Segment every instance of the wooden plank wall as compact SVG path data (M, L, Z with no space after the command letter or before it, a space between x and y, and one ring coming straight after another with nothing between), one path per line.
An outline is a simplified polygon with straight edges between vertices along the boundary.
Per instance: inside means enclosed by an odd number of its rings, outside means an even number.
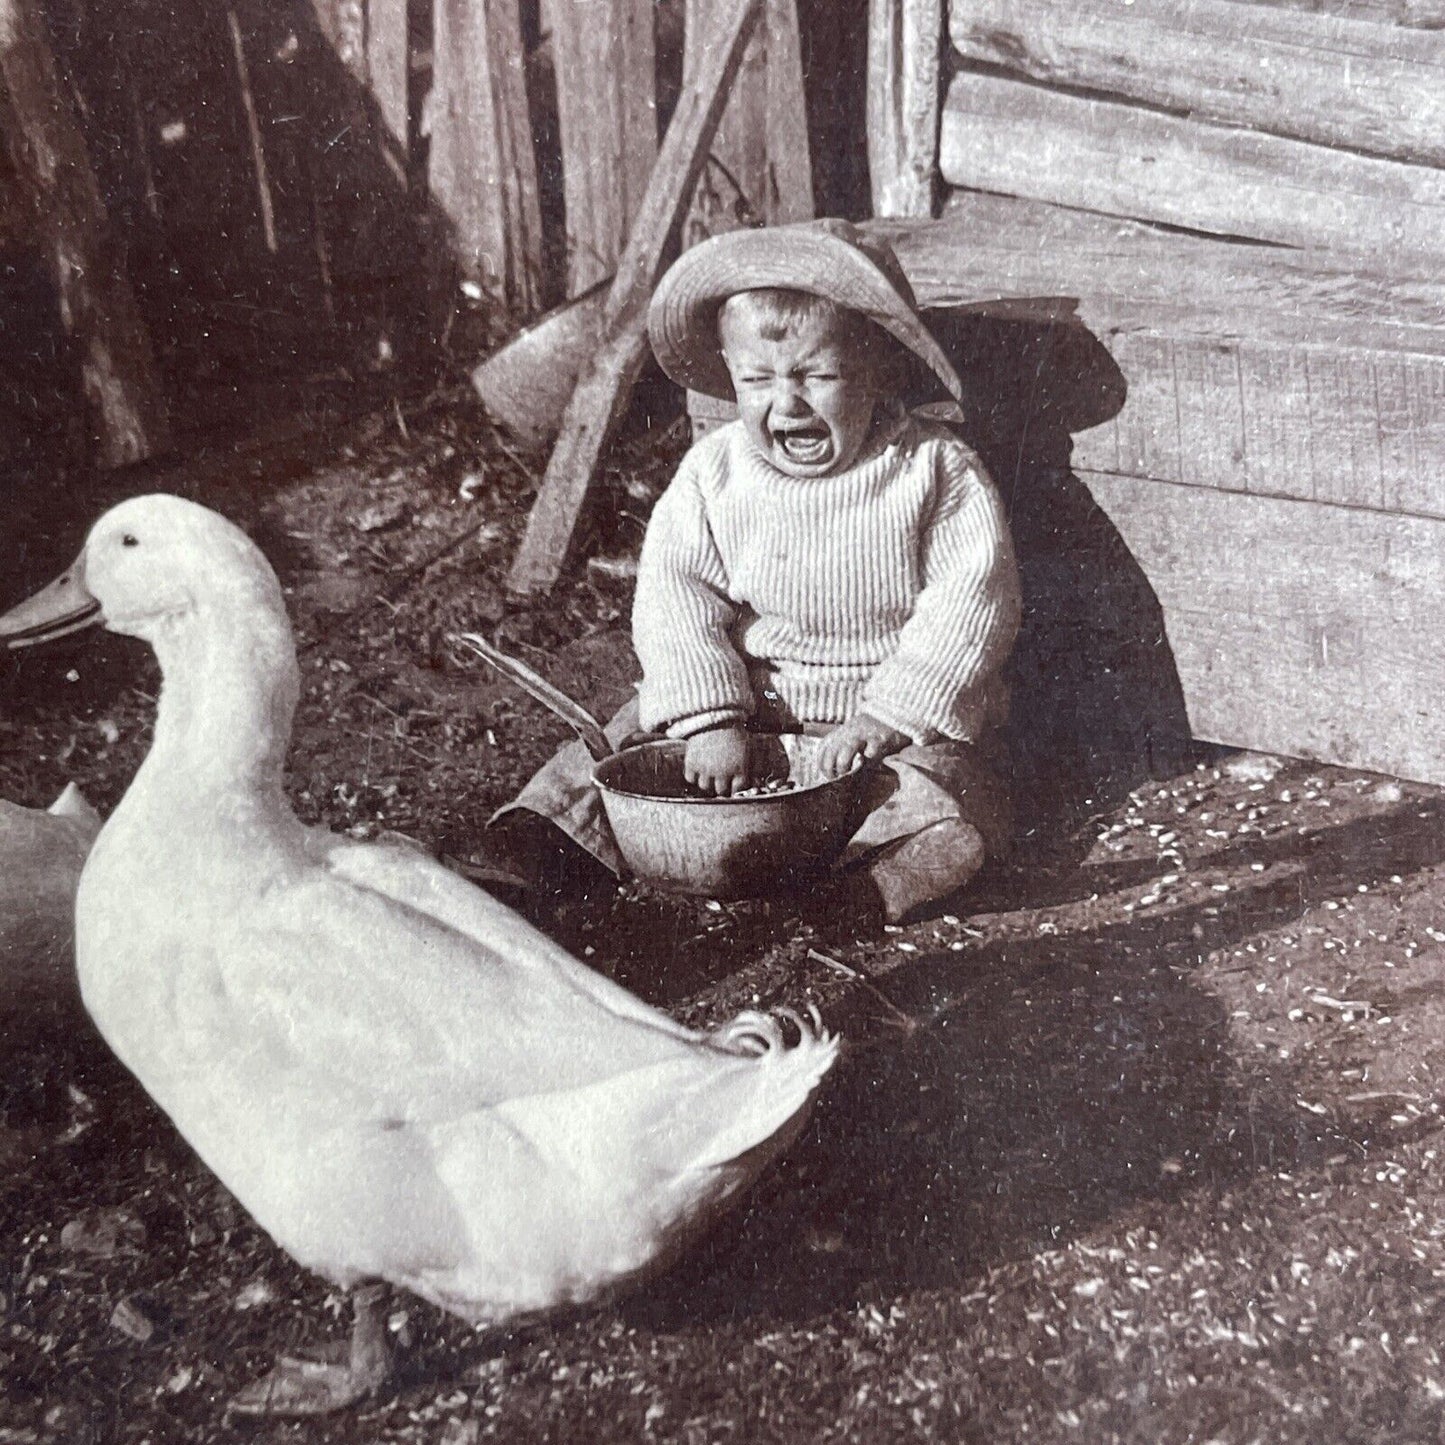
M378 116L395 143L405 146L408 133L408 89L409 61L407 0L308 0L319 28L354 79L375 99Z
M541 293L541 226L535 158L527 109L518 0L435 0L432 90L428 98L430 195L451 223L454 253L463 275L522 314L536 309Z
M1445 179L1437 168L1445 154L1445 48L1438 33L1224 0L1137 0L1127 8L1102 0L1064 7L1023 0L957 0L950 12L950 38L962 62L950 86L941 125L940 166L949 183L1222 234L1437 264L1445 247Z
M1044 201L1228 236L1239 236L1299 247L1324 247L1429 266L1445 261L1445 171L1332 148L1266 133L1205 124L1139 106L1038 87L980 72L962 72L950 84L940 139L942 174L952 184L983 191L1025 194Z
M74 71L107 190L123 192L126 217L147 217L144 244L158 295L175 287L184 306L225 308L244 292L249 306L280 316L270 301L284 293L292 308L278 325L314 337L319 319L297 310L298 286L345 329L383 294L390 321L421 311L427 240L456 252L463 276L519 317L537 309L555 258L566 258L565 294L578 296L613 272L657 154L659 74L665 102L684 68L691 75L715 7L706 0L303 0L291 6L236 0L191 12L151 0L117 22L101 0L80 0L85 40L62 60ZM813 214L813 182L796 0L767 0L767 20L752 48L686 223L692 238L732 225L794 220ZM560 164L561 234L541 234L557 213L541 185ZM220 241L214 266L200 262L200 249ZM97 35L112 43L116 55L102 55Z
M965 0L952 8L950 38L959 57L999 67L1035 82L1112 95L1188 117L1373 155L1438 165L1445 161L1445 58L1435 35L1230 0L1131 0L1130 4L1057 5L1048 0ZM1152 51L1163 63L1140 63Z
M912 276L937 306L988 305L1006 297L1017 314L1075 314L1102 333L1126 329L1229 339L1243 335L1305 345L1346 345L1436 354L1445 342L1445 283L1436 274L1362 270L1353 258L1171 233L1151 225L1004 196L955 190L947 199L939 222L926 226L874 224L893 239Z
M748 225L790 223L814 216L814 195L796 0L767 0L763 21L750 42L684 223L683 246L692 245L704 237ZM703 65L710 20L717 7L714 0L687 0L684 12L684 84L689 83Z
M573 0L543 0L543 24L551 39L562 149L567 261L567 296L576 297L613 274L646 187L658 151L653 0L597 0L581 6Z
M1433 716L1445 658L1439 603L1445 523L1445 178L1445 0L1134 0L1126 7L1099 0L1063 7L1032 0L952 0L949 19L952 76L940 123L940 171L954 187L936 224L894 228L903 266L926 302L1034 324L1083 328L1105 346L1119 373L1121 399L1074 430L1070 463L1137 560L1159 600L1196 736L1445 782L1445 728Z
M1366 20L1389 26L1437 30L1442 28L1441 0L1251 0L1256 4L1291 12L1318 13L1339 18Z
M1191 727L1198 737L1438 782L1445 781L1445 715L1434 703L1445 683L1445 655L1440 648L1439 599L1445 586L1445 523L1429 519L1227 493L1108 473L1079 473L1144 570L1164 610L1174 661L1185 687Z
M749 44L683 225L681 243L684 249L709 236L750 225L791 223L814 218L815 204L796 0L768 0L763 19ZM716 0L686 0L683 80L690 81L705 61L706 26ZM687 405L695 438L735 415L732 403L689 391Z
M141 461L170 445L170 420L150 341L115 240L71 93L55 63L44 18L32 0L0 0L0 141L8 153L5 168L18 184L0 208L14 212L20 233L42 250L56 290L62 327L74 346L96 459L105 468Z
M1011 315L1078 322L1103 338L1130 387L1119 414L1074 437L1074 461L1080 468L1221 489L1445 518L1445 280L1363 275L1349 261L1165 233L1032 203L959 192L932 227L894 229L896 250L920 296L934 307L987 306L991 297L1010 298Z
M867 151L874 216L883 217L927 217L933 214L938 177L938 142L944 0L870 0L868 38Z
M575 548L591 486L647 353L646 309L666 264L670 239L676 234L715 137L735 78L771 0L726 0L713 11L692 85L685 86L669 123L652 178L602 308L596 349L582 366L522 540L509 573L508 588L519 593L546 592L555 585Z

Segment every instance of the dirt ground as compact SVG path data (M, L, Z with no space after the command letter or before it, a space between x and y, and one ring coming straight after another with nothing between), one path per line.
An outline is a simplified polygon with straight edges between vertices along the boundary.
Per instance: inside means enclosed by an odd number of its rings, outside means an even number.
M400 1295L391 1321L405 1359L401 1385L337 1422L228 1423L223 1402L281 1351L341 1337L343 1304L264 1239L80 1021L0 1038L0 1445L202 1442L748 1441L1433 1442L1445 1437L1445 1193L1439 1165L1445 1026L1445 801L1438 790L1301 762L1203 751L1182 771L1063 815L1032 799L1046 834L936 919L862 936L785 899L723 907L630 889L558 911L549 924L591 963L687 1021L718 1020L739 1007L814 1003L848 1044L804 1139L699 1254L646 1291L595 1312L504 1337L477 1335ZM542 605L509 604L499 586L537 469L474 419L464 399L447 399L207 458L144 486L192 492L250 527L287 584L306 679L289 774L299 814L342 830L396 829L464 858L485 818L564 735L536 706L448 648L448 629L482 628L605 712L626 682L627 581L593 572ZM157 674L140 648L100 634L6 662L0 677L0 796L43 805L71 778L105 811L122 792L148 744ZM682 442L677 426L626 448L609 478L607 551L627 552ZM57 516L53 492L37 491L14 506L29 582L64 564L108 495L92 491Z

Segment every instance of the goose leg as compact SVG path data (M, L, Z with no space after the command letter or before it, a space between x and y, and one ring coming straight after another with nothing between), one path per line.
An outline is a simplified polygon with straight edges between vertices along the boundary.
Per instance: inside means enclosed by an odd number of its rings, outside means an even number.
M372 1284L359 1287L352 1294L354 1319L346 1363L330 1363L281 1355L269 1373L241 1390L228 1404L230 1413L253 1416L307 1416L324 1414L349 1407L377 1389L390 1376L394 1362L386 1340L385 1285Z

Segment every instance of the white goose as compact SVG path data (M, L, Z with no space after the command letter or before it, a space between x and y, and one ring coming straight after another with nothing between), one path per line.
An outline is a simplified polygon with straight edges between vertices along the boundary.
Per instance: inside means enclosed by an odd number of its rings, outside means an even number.
M99 519L72 569L0 622L0 639L23 645L95 620L151 644L164 674L152 749L86 862L77 903L77 953L83 999L104 1037L203 1159L275 1240L302 1264L344 1287L384 1279L479 1324L591 1299L665 1264L796 1135L838 1044L816 1025L788 1048L775 1019L747 1013L708 1036L688 1030L586 967L493 898L406 846L361 843L300 824L282 792L282 771L300 680L281 590L263 555L236 526L194 503L160 494L124 502ZM238 1407L313 1412L352 1402L386 1374L378 1290L358 1290L350 1364L330 1367L285 1360Z

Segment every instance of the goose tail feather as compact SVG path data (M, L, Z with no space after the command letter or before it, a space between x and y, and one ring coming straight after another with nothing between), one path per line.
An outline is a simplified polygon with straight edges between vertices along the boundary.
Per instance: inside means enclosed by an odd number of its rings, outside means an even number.
M789 1008L769 1013L746 1010L708 1036L709 1044L749 1060L745 1083L738 1079L729 1090L732 1096L728 1125L712 1134L705 1148L691 1162L692 1168L711 1169L737 1160L764 1145L768 1155L781 1151L801 1129L821 1080L836 1062L841 1041L825 1028L815 1008L809 1007L806 1017ZM790 1043L783 1030L784 1020L797 1031L797 1040Z

